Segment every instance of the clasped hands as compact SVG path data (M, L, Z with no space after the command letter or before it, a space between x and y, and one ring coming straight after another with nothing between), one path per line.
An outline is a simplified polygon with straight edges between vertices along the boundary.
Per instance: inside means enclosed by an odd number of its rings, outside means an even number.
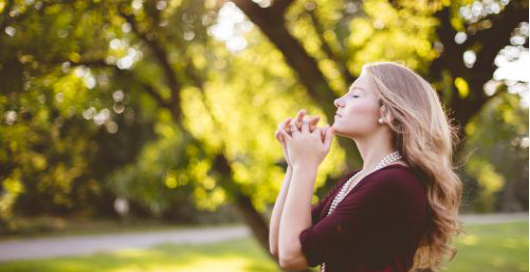
M333 130L329 125L322 128L317 127L317 124L320 120L320 116L312 117L307 116L305 110L301 109L297 114L295 118L288 118L283 122L279 124L275 134L276 139L281 143L287 164L293 168L300 167L304 168L309 167L318 168L328 153L330 148L333 137Z

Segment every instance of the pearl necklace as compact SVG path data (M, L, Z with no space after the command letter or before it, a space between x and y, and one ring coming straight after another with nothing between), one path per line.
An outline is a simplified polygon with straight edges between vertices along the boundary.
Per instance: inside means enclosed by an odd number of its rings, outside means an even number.
M336 207L348 194L362 179L356 182L353 186L351 185L356 176L361 172L359 170L358 172L348 179L348 180L342 187L339 193L334 198L327 215L331 214ZM369 173L365 175L365 177L374 172L394 162L401 160L402 158L398 151L396 151L384 157ZM325 263L322 263L321 272L325 272Z

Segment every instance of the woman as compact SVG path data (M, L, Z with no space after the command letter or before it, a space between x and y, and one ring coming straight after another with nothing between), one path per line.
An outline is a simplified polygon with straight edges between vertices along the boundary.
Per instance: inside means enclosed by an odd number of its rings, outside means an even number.
M462 187L461 181L453 171L452 158L456 133L448 120L436 93L429 83L407 67L391 62L380 62L364 65L361 75L351 86L346 94L334 101L337 111L332 127L317 128L319 117L309 118L302 109L294 120L290 118L278 126L276 137L281 142L288 165L284 181L273 210L270 226L270 250L279 260L280 265L286 269L298 270L321 265L321 270L328 272L367 272L414 271L427 268L433 271L440 271L443 257L450 252L452 261L457 249L451 246L452 236L462 232L461 224L457 219ZM347 173L329 193L316 205L311 206L315 178L319 166L329 151L334 134L349 138L355 142L363 161L362 168Z

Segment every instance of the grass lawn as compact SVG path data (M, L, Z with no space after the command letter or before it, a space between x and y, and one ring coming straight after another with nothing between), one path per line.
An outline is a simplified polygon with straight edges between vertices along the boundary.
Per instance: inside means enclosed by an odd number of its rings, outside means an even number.
M83 272L87 271L110 272L184 271L188 272L199 271L261 271L279 271L275 263L271 261L255 240L248 238L219 243L199 246L185 246L163 245L149 249L137 250L124 250L114 253L104 253L81 257L64 257L51 259L0 263L0 271L19 272L25 271L54 272L65 272L70 271ZM529 259L528 229L530 225L526 222L486 225L472 225L464 227L469 234L458 237L454 244L458 250L456 257L447 265L448 269L443 271L458 272L486 271L491 272L504 271L508 272L528 271Z
M518 222L501 224L483 225L474 225L464 226L467 235L463 234L456 239L454 245L458 250L457 254L453 260L447 264L447 271L454 272L486 271L491 272L508 272L529 271L529 221L524 222Z
M176 246L167 244L148 249L130 250L122 250L115 253L105 253L82 257L65 257L42 260L22 261L7 263L0 263L0 271L10 272L25 271L52 272L90 272L94 271L101 272L149 272L184 271L188 272L199 271L203 272L212 271L279 271L258 246L255 240L246 238L220 243L198 246L194 245L184 246Z

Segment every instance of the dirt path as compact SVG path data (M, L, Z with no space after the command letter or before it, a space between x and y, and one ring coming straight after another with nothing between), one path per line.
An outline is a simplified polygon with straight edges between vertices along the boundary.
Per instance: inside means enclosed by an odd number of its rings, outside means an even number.
M129 248L145 248L154 246L161 243L186 244L200 244L223 241L248 236L250 233L245 226L218 227L195 229L182 229L170 231L137 232L122 234L109 234L87 235L47 238L20 239L4 241L0 241L0 261L9 261L25 259L30 259L47 258L59 256L70 256L90 254L98 252L106 252Z

